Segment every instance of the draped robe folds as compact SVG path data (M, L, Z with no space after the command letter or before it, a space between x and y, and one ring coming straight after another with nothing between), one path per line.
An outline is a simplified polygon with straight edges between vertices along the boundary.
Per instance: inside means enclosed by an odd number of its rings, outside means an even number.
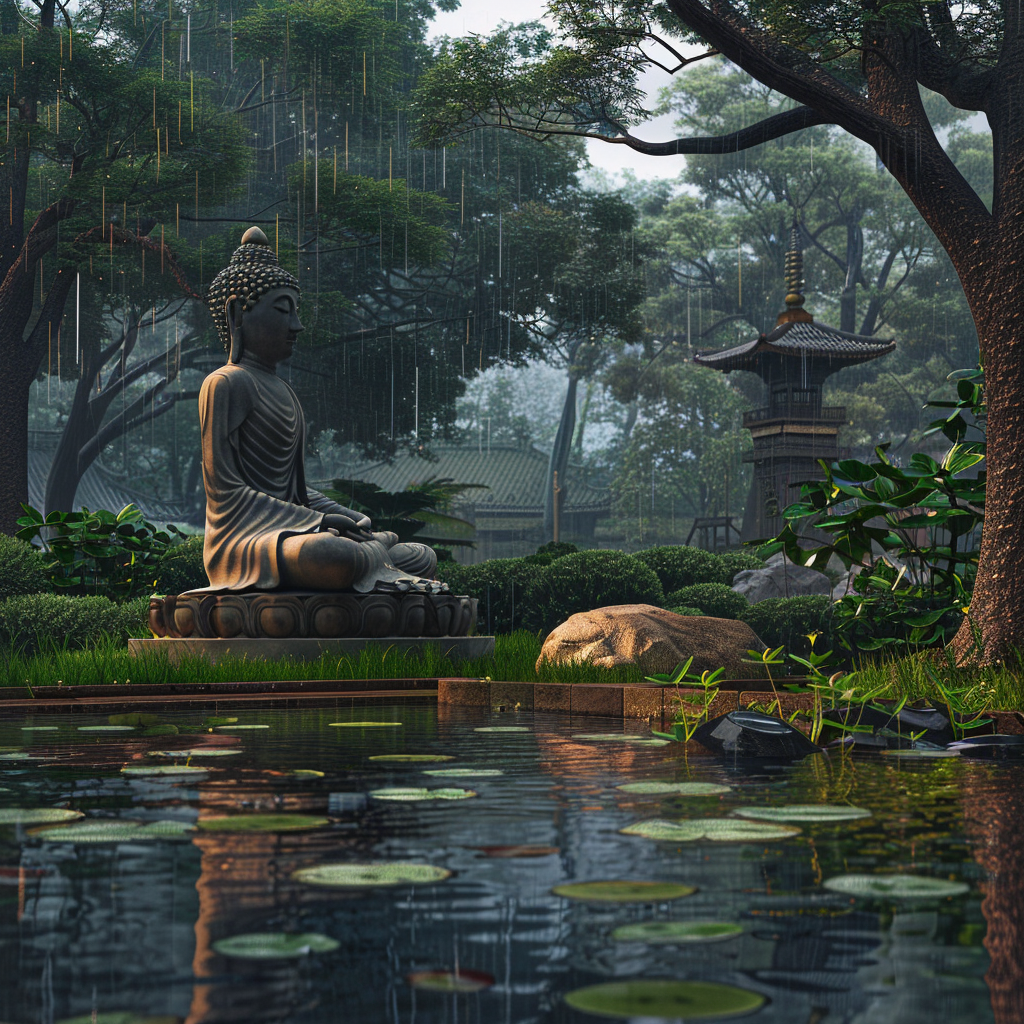
M343 509L319 492L306 489L304 473L305 422L299 400L287 382L244 355L239 363L226 365L212 372L203 383L199 399L204 482L207 499L204 562L212 590L275 589L281 585L280 544L286 537L319 532L324 514Z

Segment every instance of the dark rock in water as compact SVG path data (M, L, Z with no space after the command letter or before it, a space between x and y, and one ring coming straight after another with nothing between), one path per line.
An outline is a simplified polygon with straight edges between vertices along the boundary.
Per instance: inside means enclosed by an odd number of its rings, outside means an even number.
M968 737L948 745L948 749L958 752L962 757L977 759L1006 760L1024 760L1024 735L990 734L979 736Z
M897 714L867 706L860 705L834 709L824 713L823 717L826 727L831 723L870 728L871 732L846 732L858 746L875 747L883 749L899 749L913 746L912 734L920 741L943 746L952 741L954 737L948 717L937 709L904 708Z
M694 738L705 747L714 752L740 758L799 758L822 749L810 741L800 730L779 718L748 710L740 710L725 714L706 723L697 729Z

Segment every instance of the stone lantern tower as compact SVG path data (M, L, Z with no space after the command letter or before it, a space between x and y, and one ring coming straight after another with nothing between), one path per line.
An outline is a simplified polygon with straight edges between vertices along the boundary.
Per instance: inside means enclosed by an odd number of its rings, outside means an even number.
M823 407L821 389L826 378L841 369L893 352L896 343L843 332L817 322L803 307L803 261L798 227L794 224L785 263L787 280L786 310L779 314L773 331L725 351L695 354L694 362L724 372L747 370L756 373L764 381L767 405L744 414L743 426L751 431L753 451L744 458L753 463L754 473L743 522L742 537L744 541L773 537L783 528L782 510L799 498L799 483L822 476L818 460L834 461L841 457L837 430L847 417L845 407Z

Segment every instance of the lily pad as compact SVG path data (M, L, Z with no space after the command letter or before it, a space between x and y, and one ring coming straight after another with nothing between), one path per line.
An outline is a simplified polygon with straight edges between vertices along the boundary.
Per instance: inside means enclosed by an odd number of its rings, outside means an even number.
M327 936L316 933L245 933L218 940L211 945L214 951L222 955L245 959L289 959L302 957L315 952L330 952L339 948L339 942Z
M51 824L70 821L84 817L83 813L78 811L60 808L30 808L9 807L0 809L0 825L19 824Z
M725 941L743 933L743 926L728 922L702 921L649 921L618 927L612 933L612 938L621 942L640 942L653 945L672 944L698 944Z
M528 733L532 731L529 727L523 726L487 726L474 728L474 732L487 733Z
M349 722L333 722L327 724L331 727L366 728L382 728L401 727L404 723L395 721L351 721Z
M144 840L188 839L193 826L187 823L173 820L156 821L146 824L140 822L115 819L93 820L77 824L37 830L33 833L48 841L59 842L90 843L121 842Z
M104 725L90 725L77 727L77 731L88 732L134 732L136 727L132 725L116 724L106 724Z
M151 756L188 759L198 757L229 756L241 754L242 750L238 748L220 747L201 747L181 750L156 750L146 752Z
M619 785L616 788L627 793L645 795L711 796L723 794L731 791L732 787L727 785L701 782L684 782L642 781Z
M488 769L465 767L458 767L454 768L424 770L423 774L438 777L491 777L502 776L504 772L498 769Z
M163 776L204 775L209 774L209 769L204 767L180 765L131 765L122 768L120 773L131 776Z
M432 884L446 879L451 876L451 871L428 864L405 862L384 863L350 863L324 864L297 870L291 874L292 880L308 884L329 887L355 888L396 886L410 884Z
M330 823L327 818L295 814L241 814L235 815L201 819L196 824L199 829L205 831L253 832L277 832L301 830L322 827Z
M676 821L653 819L640 822L619 830L622 834L639 836L660 841L685 842L700 840L747 842L759 842L787 838L801 832L798 827L732 819L716 819L711 818Z
M682 1020L689 1022L726 1020L750 1014L758 1010L766 1001L766 997L756 992L728 985L707 982L639 979L598 984L575 990L564 997L566 1003L574 1009L604 1017L627 1020L632 1018Z
M370 795L378 800L401 801L458 800L467 799L477 796L476 792L471 790L458 788L442 788L432 789L413 787L389 787L370 791Z
M950 880L909 874L876 875L862 874L845 874L824 881L825 888L848 895L866 898L874 897L904 899L939 899L964 894L970 890L967 884Z
M572 741L602 741L619 742L633 745L658 747L668 745L670 741L648 736L636 734L619 734L609 733L607 734L579 734L572 737Z
M22 731L37 732L44 732L59 731L59 726L43 726L22 726Z
M216 726L217 731L245 731L270 729L270 726L266 724L229 724Z
M237 717L221 716L210 716L203 720L203 727L216 727L224 725L236 723L238 721Z
M560 853L559 847L536 845L499 845L497 846L486 846L477 848L486 856L490 858L506 859L540 857Z
M826 823L860 819L870 817L872 812L864 808L849 805L823 804L813 805L792 804L776 806L746 806L735 808L734 813L740 817L773 822L792 822Z
M618 880L570 883L553 887L551 891L555 895L570 899L591 902L623 903L646 902L660 902L678 899L691 895L697 891L695 887L678 883L651 881L619 881Z
M415 972L406 976L406 981L411 987L422 990L452 993L469 993L481 991L493 985L495 980L493 976L484 972L461 969L457 972L436 970Z
M454 759L454 755L428 754L384 754L382 755L372 755L368 759L375 762L416 763L447 762Z
M0 753L0 760L13 761L43 760L45 758L41 755L33 755L27 752L19 751L6 752Z

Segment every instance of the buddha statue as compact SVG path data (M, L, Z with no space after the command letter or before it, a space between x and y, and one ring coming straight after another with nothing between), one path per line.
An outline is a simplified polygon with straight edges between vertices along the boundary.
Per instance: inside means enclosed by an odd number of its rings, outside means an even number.
M297 280L281 267L264 233L254 226L246 231L228 266L216 276L206 299L229 361L204 379L199 400L206 509L204 560L212 591L271 590L447 593L447 586L434 580L436 553L421 543L400 543L393 532L374 532L369 518L307 487L304 475L305 420L293 388L277 374L277 365L291 356L302 327L298 313L300 294Z

